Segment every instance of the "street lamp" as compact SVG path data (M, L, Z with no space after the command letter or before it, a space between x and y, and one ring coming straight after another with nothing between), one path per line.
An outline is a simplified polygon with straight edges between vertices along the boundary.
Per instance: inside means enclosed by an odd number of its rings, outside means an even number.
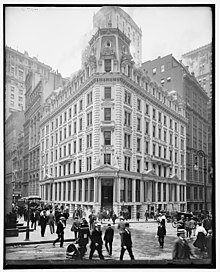
M196 152L196 156L198 156L204 158L204 211L206 216L207 208L207 201L206 186L206 159L207 155L205 154L203 150L199 150ZM194 166L194 168L197 172L199 168L199 167L197 163L197 159Z
M30 201L33 200L41 200L41 197L37 196L30 196L28 197L24 197L25 200L27 200L28 209L27 214L27 223L26 232L26 236L25 240L28 241L29 241L29 232L30 234L29 225L29 217Z

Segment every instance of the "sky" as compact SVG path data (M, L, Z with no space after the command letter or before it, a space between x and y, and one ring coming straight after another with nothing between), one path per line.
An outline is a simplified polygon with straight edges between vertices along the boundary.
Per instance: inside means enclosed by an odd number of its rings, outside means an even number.
M38 60L52 67L53 70L57 70L61 73L63 77L68 77L77 70L81 68L81 52L84 47L92 36L93 32L93 16L101 7L85 7L81 6L77 7L48 7L6 7L5 14L5 44L23 53L26 49L30 57L36 56ZM184 6L174 7L170 6L164 7L142 7L135 6L131 7L122 7L132 18L142 30L142 62L155 59L159 56L163 57L168 54L172 53L177 60L181 60L181 55L204 45L209 44L212 40L212 14L209 7L204 7L194 6L188 7Z

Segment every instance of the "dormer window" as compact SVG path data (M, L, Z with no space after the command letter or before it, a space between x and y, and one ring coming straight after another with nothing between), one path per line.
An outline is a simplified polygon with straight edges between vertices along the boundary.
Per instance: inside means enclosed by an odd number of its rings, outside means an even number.
M105 59L105 72L110 72L111 70L111 59Z

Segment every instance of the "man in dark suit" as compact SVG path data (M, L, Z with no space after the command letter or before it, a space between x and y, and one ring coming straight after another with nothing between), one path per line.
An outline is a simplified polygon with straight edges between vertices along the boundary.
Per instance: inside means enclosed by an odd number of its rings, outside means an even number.
M35 210L31 213L30 218L31 223L31 227L32 229L34 225L34 230L36 230L36 223L38 218L37 217L37 212L36 214Z
M104 259L104 257L102 253L102 243L103 245L102 236L101 225L99 222L96 226L95 224L95 228L92 232L90 237L91 241L90 247L91 249L89 257L90 261L92 259L94 251L97 250L99 255L100 260L101 259Z
M131 260L134 260L134 256L132 250L132 243L131 234L129 228L129 223L126 222L125 225L125 229L121 234L121 247L120 260L123 260L123 257L126 250L127 250L130 256Z
M104 238L105 244L106 249L110 256L112 255L112 246L114 235L114 230L111 226L111 224L108 224L108 226L105 232ZM109 249L108 247L109 244Z
M178 237L176 241L175 242L173 250L173 260L190 260L190 256L193 256L191 249L188 243L184 238L185 238L185 230L183 229L178 229L177 234Z
M64 217L60 217L59 222L57 224L57 228L56 232L58 236L58 238L53 242L53 246L55 246L56 242L59 242L60 240L60 247L63 247L64 239L64 235L65 223L65 219Z
M44 237L45 232L48 221L48 218L46 214L46 212L44 209L43 214L44 215L40 216L40 220L41 232L41 237Z

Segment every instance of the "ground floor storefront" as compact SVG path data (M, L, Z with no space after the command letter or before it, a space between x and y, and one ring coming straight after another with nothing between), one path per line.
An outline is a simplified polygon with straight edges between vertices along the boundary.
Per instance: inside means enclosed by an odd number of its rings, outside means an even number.
M69 209L70 216L76 210L81 208L86 214L90 213L92 210L97 213L104 209L107 210L114 210L117 216L125 209L128 213L129 218L136 218L138 211L142 219L147 210L150 215L159 210L164 210L169 212L178 211L186 211L186 187L185 183L178 180L158 177L154 173L150 171L143 173L138 173L122 171L108 165L104 165L88 173L84 173L70 177L50 178L40 182L40 194L42 201L48 204L64 206Z

